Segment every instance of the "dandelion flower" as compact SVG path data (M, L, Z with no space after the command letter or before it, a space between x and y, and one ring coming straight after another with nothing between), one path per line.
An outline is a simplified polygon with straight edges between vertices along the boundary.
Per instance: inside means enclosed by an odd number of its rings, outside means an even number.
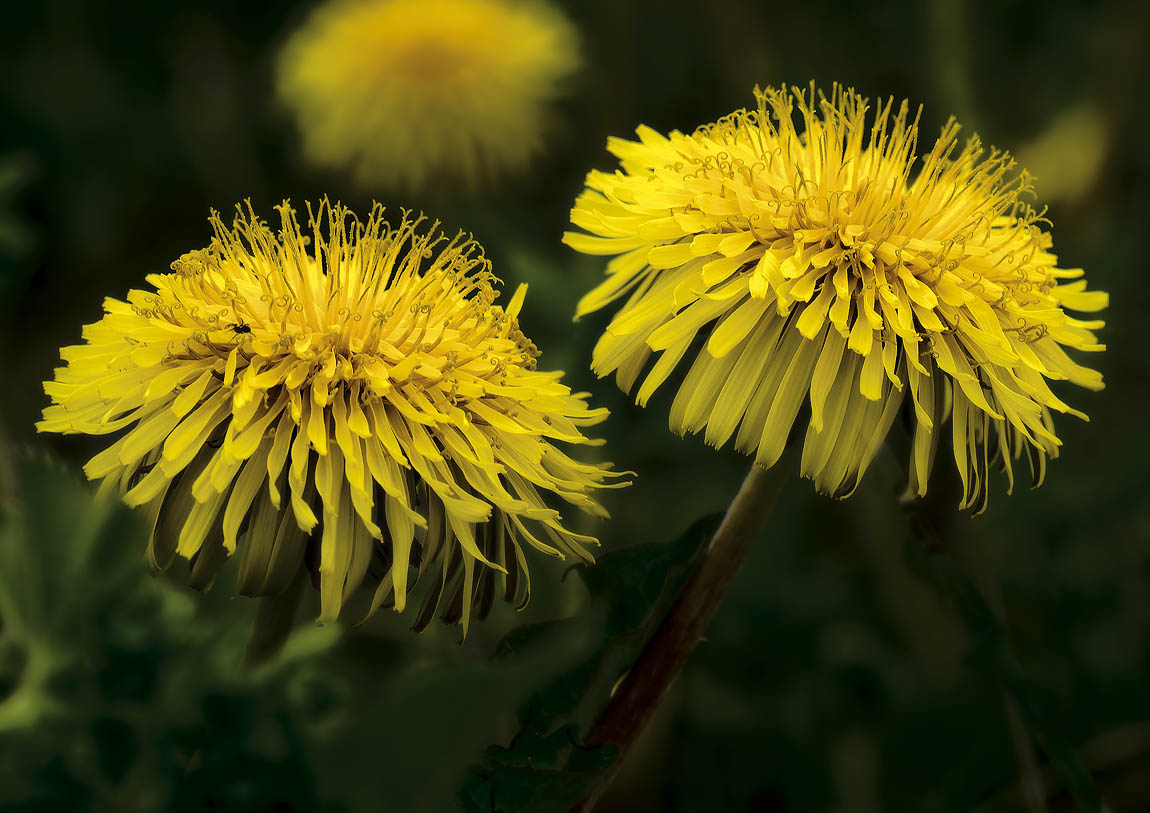
M493 602L496 578L507 601L530 593L524 545L555 556L588 561L595 539L570 530L550 502L564 501L594 515L606 516L590 493L614 476L607 468L576 461L559 444L593 444L580 430L607 417L561 383L562 373L536 370L537 350L517 326L525 289L521 287L506 307L496 305L495 279L479 245L461 235L449 240L406 213L398 227L388 226L378 205L364 224L343 207L322 202L310 216L306 236L287 202L279 207L280 227L275 233L250 210L239 209L230 229L213 213L214 238L207 249L186 254L172 264L173 273L146 277L154 290L132 290L125 301L106 299L104 318L83 330L84 343L60 351L66 364L44 388L53 401L36 427L42 431L121 435L85 465L86 474L146 510L151 526L148 556L161 569L177 555L191 560L192 584L207 588L227 556L239 551L238 592L260 596L283 591L305 561L318 574L322 621L333 620L361 584L375 584L371 612L390 602L401 612L415 584L427 584L427 596L416 624L422 628L439 608L446 620L467 622L473 605L483 614Z
M416 188L440 182L473 184L482 178L524 166L540 146L549 104L579 64L575 28L556 10L540 2L513 0L335 0L319 10L286 44L279 59L278 94L297 117L308 158L324 166L352 169L359 182Z
M876 104L837 85L829 98L810 90L756 90L757 110L737 112L689 135L638 128L639 142L611 138L607 147L621 162L616 173L591 172L572 212L572 223L589 233L565 234L565 242L579 252L615 256L607 265L608 278L579 302L576 318L625 298L594 350L593 369L600 375L613 373L628 392L656 354L636 397L643 406L702 335L703 342L672 404L669 424L676 433L705 431L705 441L718 447L730 440L764 469L776 463L806 402L810 404L800 469L823 493L849 496L872 461L909 391L914 429L908 492L923 496L937 446L951 449L964 487L962 507L984 508L989 464L1002 466L1013 486L1012 463L1025 451L1036 486L1059 447L1050 411L1086 416L1066 405L1048 386L1048 380L1066 380L1093 390L1103 388L1101 375L1072 361L1064 350L1102 351L1093 333L1103 322L1078 320L1066 311L1099 311L1107 305L1106 293L1087 291L1082 269L1059 268L1045 219L1024 201L1030 180L1003 151L985 151L975 136L958 148L958 124L949 120L927 155L917 156L918 116L909 118L907 102Z

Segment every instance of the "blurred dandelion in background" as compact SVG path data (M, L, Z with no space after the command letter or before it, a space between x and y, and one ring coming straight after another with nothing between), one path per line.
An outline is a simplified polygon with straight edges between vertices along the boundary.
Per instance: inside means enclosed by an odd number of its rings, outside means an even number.
M488 177L523 168L542 145L549 105L580 63L575 29L559 11L544 3L513 0L336 0L316 12L285 44L278 62L278 95L298 120L306 157L322 166L349 169L362 185L417 189L440 183L473 188Z
M14 255L23 255L29 250L31 241L26 225L18 215L13 212L12 201L33 176L33 162L28 156L19 154L0 157L0 257Z
M1035 174L1035 186L1044 201L1074 203L1082 198L1099 177L1105 161L1110 137L1104 115L1098 107L1090 104L1078 104L1059 113L1043 132L1019 150L1019 161Z
M576 318L625 299L594 351L592 369L601 376L614 372L623 391L630 391L653 354L659 355L638 390L637 403L645 404L704 331L706 348L695 357L672 405L669 425L677 433L705 431L706 442L720 447L730 439L764 468L777 463L805 401L811 405L800 467L821 491L840 498L851 494L883 443L909 389L914 421L908 494L924 495L937 446L951 450L963 483L962 507L985 508L989 466L999 464L1013 487L1012 463L1025 452L1035 486L1059 448L1051 410L1087 417L1052 393L1047 380L1066 380L1092 390L1102 389L1102 375L1073 361L1064 350L1103 351L1094 333L1104 323L1077 319L1066 312L1103 310L1108 295L1087 290L1082 269L1059 266L1047 220L1027 202L1031 179L1005 151L985 150L976 135L958 147L959 125L951 118L925 156L917 155L918 117L892 99L876 104L837 84L829 97L810 89L756 90L757 109L737 112L688 135L638 128L639 142L610 138L607 147L622 165L616 173L592 171L570 217L585 233L567 233L564 241L579 252L616 256L607 264L608 279L581 299Z
M54 403L45 409L39 431L104 434L127 431L85 465L85 473L145 512L150 524L149 558L162 569L178 555L191 561L192 585L208 588L226 558L240 551L238 591L248 596L282 593L305 565L318 576L322 621L333 621L362 584L375 588L368 614L387 604L402 612L417 581L428 588L415 626L422 629L435 613L466 628L473 609L485 616L496 595L525 603L530 592L524 545L561 558L591 561L594 538L571 531L548 501L557 498L598 517L606 514L589 493L615 477L606 467L578 462L560 450L559 444L591 444L581 430L607 417L561 383L561 373L536 370L538 351L517 327L526 288L521 287L506 307L495 304L497 281L477 242L460 234L449 239L408 213L392 228L377 205L365 223L325 199L302 228L288 202L279 206L279 231L240 207L230 228L213 214L214 239L206 250L189 252L172 264L173 273L147 276L154 289L129 291L127 302L107 298L104 318L83 330L84 344L61 350L65 364L44 387Z
M0 312L11 306L31 274L27 261L33 253L34 241L30 225L20 212L18 200L36 173L35 159L26 154L17 154L0 156ZM0 496L3 492L2 474L0 474Z

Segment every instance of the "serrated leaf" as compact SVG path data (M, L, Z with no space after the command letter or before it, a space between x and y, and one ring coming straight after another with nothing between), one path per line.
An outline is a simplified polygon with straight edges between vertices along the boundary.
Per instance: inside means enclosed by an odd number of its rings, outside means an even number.
M570 726L543 738L521 738L519 746L508 750L508 758L490 773L480 773L466 786L460 802L464 810L488 813L518 811L566 810L584 798L594 789L603 773L613 762L617 754L617 747L585 748L575 744Z
M470 767L482 754L485 747L505 731L507 711L523 702L538 686L588 656L597 641L586 627L562 635L524 641L516 650L516 657L490 661L470 658L412 666L381 686L376 676L381 672L380 654L392 658L394 654L366 635L346 640L325 665L325 671L336 676L347 695L336 705L346 713L354 709L355 728L374 732L374 747L365 751L356 737L327 740L316 729L309 758L328 796L344 798L352 808L435 813L448 809ZM332 727L342 731L350 721L345 720Z
M586 747L580 744L608 702L618 680L630 668L656 630L692 571L690 566L722 519L717 514L698 521L672 543L639 545L614 551L579 572L601 613L526 626L510 632L497 650L504 658L518 652L532 641L565 636L597 628L598 642L591 655L547 684L530 699L522 729L508 748L489 747L482 768L472 773L458 800L468 811L504 811L563 810L588 796L617 755L617 746Z

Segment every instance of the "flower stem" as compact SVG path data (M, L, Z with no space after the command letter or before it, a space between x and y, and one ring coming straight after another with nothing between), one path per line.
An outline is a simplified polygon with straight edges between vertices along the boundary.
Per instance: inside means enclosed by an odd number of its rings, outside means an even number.
M956 539L954 523L958 513L952 507L958 502L959 488L953 471L943 470L936 473L931 483L931 489L924 499L906 504L912 535L928 555L948 557L976 590L1004 632L1009 629L1005 602L996 566L986 551L981 549L976 539ZM1019 771L1018 792L1023 808L1028 813L1045 813L1048 809L1037 749L1034 740L1019 711L1018 703L1007 688L1001 689L1005 719Z
M595 792L573 809L589 813L623 762L630 747L642 731L705 632L741 566L751 546L762 530L785 481L787 468L785 461L768 470L753 465L713 537L703 552L697 567L664 620L614 694L608 706L588 736L587 745L595 746L611 743L619 746L620 753Z

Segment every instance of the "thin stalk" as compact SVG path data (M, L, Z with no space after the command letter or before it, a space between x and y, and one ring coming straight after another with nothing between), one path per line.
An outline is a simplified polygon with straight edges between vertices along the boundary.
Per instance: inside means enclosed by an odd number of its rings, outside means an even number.
M582 813L589 813L613 778L634 742L645 727L702 637L740 568L750 548L764 527L785 481L788 468L785 460L768 471L753 465L714 535L701 556L697 567L664 620L614 694L607 708L588 736L587 745L616 744L621 751L594 794L573 809Z
M1019 795L1024 808L1029 813L1046 813L1049 809L1046 801L1047 795L1036 748L1023 720L1016 701L1008 692L1003 690L1003 697L1006 718L1019 771Z
M1005 718L1019 772L1018 793L1024 809L1029 813L1048 813L1047 795L1042 776L1037 747L1022 717L1016 700L1007 689L1003 687L1002 694ZM972 544L967 544L950 551L953 560L977 588L1004 630L1009 630L1006 606L996 563L990 557L987 551L978 549L977 541Z
M954 507L958 501L958 482L952 470L936 471L930 490L924 499L907 505L912 532L928 554L949 556L975 587L1003 629L1009 629L1005 603L996 567L984 551L980 551L974 539L958 540L954 538L954 521L958 514ZM1002 693L1004 714L1019 772L1018 787L1019 798L1027 813L1046 813L1048 809L1038 754L1034 740L1021 716L1016 700L1004 686Z

